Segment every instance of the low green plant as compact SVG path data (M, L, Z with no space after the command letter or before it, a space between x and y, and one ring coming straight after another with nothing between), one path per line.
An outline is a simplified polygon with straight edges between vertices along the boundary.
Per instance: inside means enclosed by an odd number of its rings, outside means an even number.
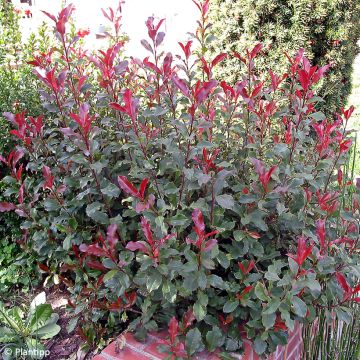
M0 240L0 300L7 298L9 293L19 291L26 293L33 287L37 285L38 281L35 277L37 273L35 262L35 258L24 253L21 249L19 245L9 240L9 238L5 237Z
M41 340L50 339L57 335L61 329L57 322L59 318L58 314L53 312L51 305L46 303L45 293L41 293L34 298L26 312L19 306L15 306L11 308L7 308L0 302L0 334L0 344L3 344L1 355L4 360L24 358L29 359L40 359L44 358L47 352Z

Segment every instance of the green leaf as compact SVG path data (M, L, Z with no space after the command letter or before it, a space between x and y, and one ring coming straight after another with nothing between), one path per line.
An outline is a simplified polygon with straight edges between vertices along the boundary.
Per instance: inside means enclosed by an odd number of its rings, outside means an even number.
M94 202L96 203L89 204L86 209L86 214L93 220L101 224L107 224L109 223L109 219L106 213L103 212L99 210L102 206L102 204L98 202Z
M285 322L286 325L290 331L292 331L294 330L295 322L291 317L289 311L285 310L280 310L281 312L281 317Z
M66 329L69 334L73 332L75 329L77 325L79 318L79 316L75 317L71 319L70 320L66 327Z
M239 305L239 301L237 300L229 300L224 304L223 308L223 312L226 313L230 313L234 311L238 306Z
M216 348L220 347L224 344L225 338L220 329L216 326L214 326L213 329L207 332L206 337L207 349L211 352L213 352Z
M50 212L52 211L56 211L60 209L60 205L59 204L56 200L47 198L47 199L44 200L44 208L47 209L45 210Z
M288 257L288 261L290 270L293 274L297 274L299 267L298 265L292 258Z
M268 344L259 337L257 337L254 342L254 348L257 354L259 355L263 354L266 351L267 345Z
M324 113L319 111L311 114L310 113L310 117L311 117L317 121L321 121L325 119L326 117Z
M104 282L106 282L113 278L119 271L118 269L114 269L109 271L105 274L105 275L103 279Z
M69 226L74 230L76 230L78 225L77 220L75 218L71 218L70 220L69 218Z
M19 336L18 333L13 330L8 328L9 327L0 327L0 344L7 344L18 341Z
M262 323L264 326L266 330L267 330L273 327L275 323L276 318L276 314L275 313L269 314L264 314L263 312L262 317Z
M233 232L233 234L235 241L239 242L243 240L244 240L245 236L246 236L244 232L239 230L237 230Z
M228 286L227 285L223 280L222 278L218 276L213 274L214 275L210 275L207 277L208 283L209 285L215 288L223 289L223 290L227 289Z
M190 275L185 277L183 285L185 289L191 292L195 291L198 287L198 277L193 275L194 274L190 274Z
M225 269L227 269L230 265L230 261L226 254L225 253L220 251L216 257L216 258L221 266Z
M194 354L196 352L202 350L203 346L202 338L200 332L197 328L193 328L187 332L185 340L185 347L187 352L190 356Z
M102 194L103 194L111 198L116 198L120 195L120 191L119 187L111 183L109 183L106 187L101 189Z
M171 303L174 303L176 299L177 294L177 290L175 285L174 285L169 281L167 281L163 283L162 290L164 298Z
M351 311L351 309L349 309L343 306L339 306L341 307L335 308L335 311L339 319L339 320L343 321L347 324L349 325L351 322L353 318Z
M266 294L265 286L260 282L258 282L255 287L255 293L256 297L263 301L268 301L269 297Z
M202 271L198 272L198 283L199 289L200 287L203 291L206 287L207 283L207 278L205 273L203 272L205 271Z
M146 281L146 285L147 289L149 292L150 293L154 291L159 288L162 282L162 276L158 271L154 270L147 276Z
M265 278L268 280L273 281L281 280L280 279L278 275L280 273L281 269L282 268L277 268L276 265L273 264L268 266L268 270L265 274Z
M40 343L38 339L35 339L28 337L25 339L26 346L29 351L29 357L30 359L39 360L43 358L40 354L45 352L45 348L43 344Z
M273 149L275 155L276 155L282 158L286 158L289 155L290 151L288 145L281 143L277 144L276 144Z
M223 194L225 195L218 195L215 197L216 201L222 208L227 209L233 209L234 205L234 200L232 196L228 194Z
M300 317L305 317L305 316L307 312L307 306L303 300L296 296L294 296L292 300L292 307L294 311L294 313Z
M170 218L170 224L173 226L185 226L189 224L190 224L190 219L189 221L188 217L181 213L179 213L174 216Z
M280 304L280 300L276 298L273 298L268 304L264 311L263 310L263 314L267 314L266 315L274 313L279 308Z
M27 327L32 331L33 331L42 326L43 326L53 313L53 312L52 308L50 304L41 304L37 306L36 305L36 309L30 310L27 320Z
M201 186L207 183L211 180L211 176L207 174L201 173L197 176L199 186Z
M50 318L45 325L37 329L37 330L33 332L33 336L42 339L50 339L57 335L60 332L61 328L60 326L56 324L59 318L59 314L53 313Z
M195 316L198 321L200 321L204 319L207 313L206 307L203 306L199 300L193 305L193 311Z
M243 225L247 225L251 223L255 225L258 228L263 231L267 231L268 227L265 221L264 222L264 217L267 216L265 212L259 209L257 209L252 212L253 213L247 214L241 218L241 222Z

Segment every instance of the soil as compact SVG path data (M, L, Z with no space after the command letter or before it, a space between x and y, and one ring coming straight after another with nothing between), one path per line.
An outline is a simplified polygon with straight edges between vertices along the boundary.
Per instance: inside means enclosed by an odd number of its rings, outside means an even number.
M69 334L66 329L71 317L68 311L66 311L67 297L67 292L58 287L54 287L46 290L47 299L47 303L51 304L53 310L59 314L59 318L58 325L62 328L58 335L46 343L46 348L51 353L46 358L46 360L82 360L86 359L88 360L92 358L92 353L86 354L79 349L83 342L83 341L79 336L73 333Z

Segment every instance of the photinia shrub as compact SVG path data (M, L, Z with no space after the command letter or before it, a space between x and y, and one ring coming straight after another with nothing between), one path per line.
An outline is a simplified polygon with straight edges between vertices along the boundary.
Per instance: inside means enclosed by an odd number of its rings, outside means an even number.
M288 73L259 76L253 60L262 55L260 43L243 54L223 53L209 58L207 48L212 34L207 20L209 0L195 3L201 14L193 40L179 44L179 54L174 56L161 50L163 21L150 17L146 22L149 39L140 41L150 55L142 60L122 56L124 41L112 43L108 49L92 53L82 48L79 35L67 33L67 23L75 8L70 4L56 16L47 14L54 22L58 45L47 54L41 54L32 63L41 87L41 96L48 115L35 117L25 113L5 114L12 125L11 132L18 144L11 153L0 158L12 174L4 178L8 200L0 204L0 211L15 211L22 219L23 240L38 256L40 269L52 279L63 282L69 289L69 308L74 314L68 330L78 332L90 345L116 331L133 330L140 339L149 331L169 327L169 338L161 346L176 358L186 358L205 348L212 352L218 347L227 352L241 351L244 337L251 339L258 354L264 356L274 351L277 345L286 343L295 321L310 322L316 318L318 309L327 309L328 319L336 316L342 321L349 321L353 302L359 302L359 197L347 156L353 142L345 128L354 108L341 109L329 119L315 109L322 100L313 94L312 88L326 73L327 67L311 66L301 49L289 62ZM213 80L213 69L227 57L236 58L247 67L247 75L234 86ZM118 9L103 11L118 36L121 2Z

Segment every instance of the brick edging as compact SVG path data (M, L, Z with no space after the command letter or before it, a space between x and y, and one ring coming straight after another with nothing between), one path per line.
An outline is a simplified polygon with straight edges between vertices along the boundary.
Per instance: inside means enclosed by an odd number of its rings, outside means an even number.
M138 342L132 333L127 333L121 336L110 344L99 354L93 357L93 360L164 360L168 354L160 353L157 349L160 340L165 339L168 335L166 331L162 331L157 333L150 333L145 343ZM289 336L288 344L285 346L278 346L276 352L269 356L267 360L300 360L303 348L302 333L302 326L297 322L294 330ZM252 347L252 343L248 340L244 340L244 355L234 354L238 360L260 360ZM205 351L192 356L194 360L221 360L215 353L209 353Z

